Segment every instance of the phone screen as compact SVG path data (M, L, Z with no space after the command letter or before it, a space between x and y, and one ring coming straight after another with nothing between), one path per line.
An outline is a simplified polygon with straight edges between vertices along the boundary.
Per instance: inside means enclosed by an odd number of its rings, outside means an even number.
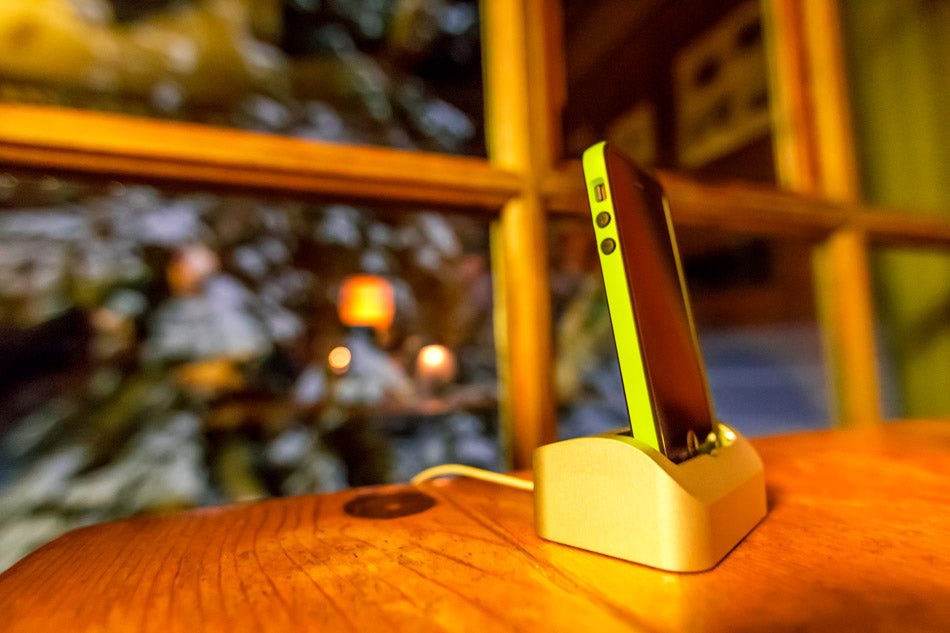
M687 295L680 271L672 227L668 220L665 197L659 184L622 154L606 144L604 154L608 184L613 206L617 231L641 350L641 354L662 452L675 462L689 457L690 430L701 444L715 428L703 364L698 350L689 310Z

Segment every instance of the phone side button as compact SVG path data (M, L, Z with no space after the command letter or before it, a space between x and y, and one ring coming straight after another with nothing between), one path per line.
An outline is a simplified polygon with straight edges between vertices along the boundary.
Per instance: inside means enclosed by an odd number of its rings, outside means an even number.
M611 254L616 248L616 242L611 238L605 238L601 243L601 249L604 254Z
M607 226L611 221L611 214L605 211L599 213L596 217L596 223L598 227L603 228Z

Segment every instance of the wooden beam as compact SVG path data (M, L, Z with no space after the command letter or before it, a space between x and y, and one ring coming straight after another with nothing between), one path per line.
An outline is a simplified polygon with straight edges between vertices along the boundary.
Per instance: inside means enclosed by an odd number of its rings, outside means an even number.
M676 226L710 227L743 233L793 237L815 240L824 239L833 231L843 226L850 216L850 207L825 199L743 182L703 183L669 172L661 171L656 174L670 201L671 213ZM588 210L580 164L573 162L563 164L560 170L551 173L545 181L545 192L548 206L555 212L587 219Z
M47 107L0 104L0 165L113 177L154 180L198 186L257 189L284 194L305 193L365 200L378 200L459 207L478 207L494 216L505 202L521 190L521 178L482 159L371 147L338 145L223 128Z
M879 245L950 249L950 214L937 215L899 211L880 211L878 212L868 212L855 216L852 220L867 237L869 241Z
M816 241L828 239L836 230L855 230L864 234L869 241L880 244L921 247L950 248L950 217L944 214L928 214L910 210L869 207L853 202L832 200L828 198L744 182L703 183L669 172L661 171L656 174L669 198L673 220L677 226L718 228L723 230L767 236L801 238ZM566 161L545 176L543 188L547 208L554 214L589 221L586 195L580 161Z

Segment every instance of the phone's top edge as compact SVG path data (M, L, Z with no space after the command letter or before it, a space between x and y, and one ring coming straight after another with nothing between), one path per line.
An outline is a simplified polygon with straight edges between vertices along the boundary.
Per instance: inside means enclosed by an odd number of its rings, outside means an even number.
M607 145L607 141L601 141L587 148L582 155L582 165L585 171L588 170L596 164L602 164L604 159L604 154Z

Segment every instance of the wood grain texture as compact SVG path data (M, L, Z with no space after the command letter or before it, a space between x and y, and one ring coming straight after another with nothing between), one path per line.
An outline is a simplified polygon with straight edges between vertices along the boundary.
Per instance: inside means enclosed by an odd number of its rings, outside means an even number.
M771 512L716 569L700 574L670 574L541 540L534 534L530 493L464 479L428 482L420 489L437 500L432 508L410 516L383 520L349 517L342 509L352 498L407 489L403 486L358 489L330 495L299 497L104 524L74 531L38 550L0 576L0 628L6 631L348 631L781 631L950 631L950 507L950 421L902 423L871 429L811 433L756 440L765 465Z
M378 147L338 145L265 134L177 122L171 122L50 107L0 104L0 165L106 176L110 178L129 178L212 187L245 188L283 194L317 194L361 200L376 199L393 202L430 203L460 207L480 207L496 215L501 205L522 188L518 175L492 166L484 159L405 151Z

